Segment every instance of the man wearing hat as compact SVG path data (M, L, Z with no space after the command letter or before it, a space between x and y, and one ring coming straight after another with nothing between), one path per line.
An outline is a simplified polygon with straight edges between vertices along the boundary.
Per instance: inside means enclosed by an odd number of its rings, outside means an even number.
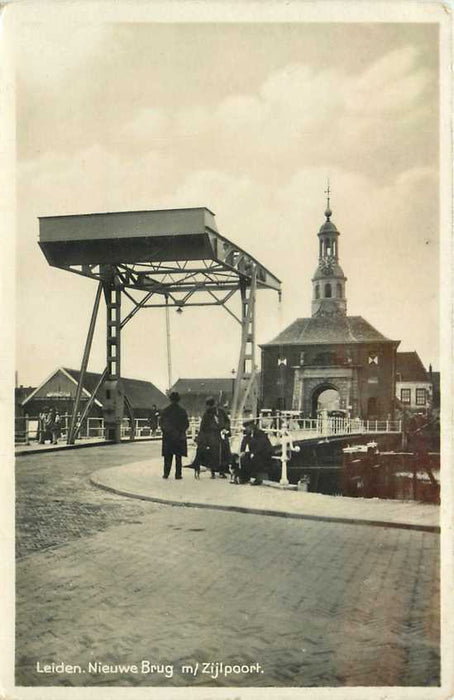
M176 392L172 392L169 397L170 403L162 412L161 416L162 444L162 455L164 458L164 469L163 478L167 479L170 474L173 456L175 456L175 479L182 479L182 456L187 456L187 448L186 431L189 425L188 415L184 408L179 405L180 395Z
M243 483L247 482L252 476L253 480L251 484L260 485L262 482L264 474L269 474L272 470L272 458L273 448L267 434L259 428L255 420L248 420L243 425L245 432L240 449L240 458L241 462L240 473L240 478Z

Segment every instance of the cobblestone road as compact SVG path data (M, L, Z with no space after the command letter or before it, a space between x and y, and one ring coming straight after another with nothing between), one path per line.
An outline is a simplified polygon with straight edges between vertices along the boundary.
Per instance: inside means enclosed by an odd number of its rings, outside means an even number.
M54 452L19 457L16 462L16 555L20 558L34 552L64 544L72 540L87 536L125 522L139 521L143 514L155 511L159 507L106 493L92 486L89 481L89 475L97 468L127 464L134 461L139 454L141 459L159 455L160 446L156 443L138 443L133 446L129 444Z
M17 574L16 685L251 686L436 685L439 677L439 639L438 536L431 533L182 508L129 500L102 492L89 485L88 476L94 469L143 459L159 450L159 445L138 444L19 458L17 465L18 554ZM218 661L244 666L241 673L226 676L203 672L205 664ZM37 662L43 670L45 664L62 663L81 666L75 671L38 673ZM88 664L138 664L121 672L99 672ZM141 660L170 667L148 672Z

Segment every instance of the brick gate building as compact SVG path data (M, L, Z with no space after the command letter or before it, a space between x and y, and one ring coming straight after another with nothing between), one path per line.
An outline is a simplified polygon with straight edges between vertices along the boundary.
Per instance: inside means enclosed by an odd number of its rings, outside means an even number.
M319 244L319 260L312 282L312 316L297 319L271 341L262 345L262 403L264 407L299 410L307 416L316 416L320 396L328 389L338 394L338 407L354 417L377 419L391 418L394 413L395 397L396 351L400 342L386 338L361 316L347 316L346 279L339 261L339 232L331 219L332 214L328 200L325 221L318 232Z

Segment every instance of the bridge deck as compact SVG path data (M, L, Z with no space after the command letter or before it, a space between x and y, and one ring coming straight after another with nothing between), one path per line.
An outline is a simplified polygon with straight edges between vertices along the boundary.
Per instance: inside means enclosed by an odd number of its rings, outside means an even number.
M363 436L383 434L401 434L401 421L364 421L357 419L349 419L329 418L327 419L306 419L291 421L288 426L284 424L277 428L273 427L270 419L263 419L260 423L261 427L268 433L271 443L275 446L281 445L283 441L287 442L296 443L307 441L324 439L328 440L346 437L358 438ZM242 436L241 425L239 421L233 428L233 436L231 442L232 452L238 451Z

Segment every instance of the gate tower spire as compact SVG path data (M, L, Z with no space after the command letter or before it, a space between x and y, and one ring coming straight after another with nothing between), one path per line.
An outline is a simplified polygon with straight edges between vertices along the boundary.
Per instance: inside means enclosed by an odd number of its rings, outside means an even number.
M332 212L330 204L330 196L331 192L329 178L325 192L327 196L327 205L325 211L326 220L322 225L318 233L319 243L319 256L318 265L312 280L313 295L312 300L312 316L327 315L325 316L343 315L347 314L345 291L346 278L339 263L339 238L340 234L335 225L331 220Z

